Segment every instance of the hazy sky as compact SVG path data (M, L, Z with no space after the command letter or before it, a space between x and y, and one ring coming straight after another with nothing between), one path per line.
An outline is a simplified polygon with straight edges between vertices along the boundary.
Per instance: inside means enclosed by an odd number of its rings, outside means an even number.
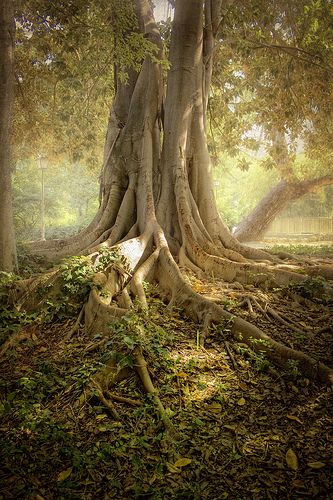
M171 6L170 5L167 0L152 0L155 5L154 13L155 15L155 19L158 21L162 20L166 20L168 16L171 16L172 12Z

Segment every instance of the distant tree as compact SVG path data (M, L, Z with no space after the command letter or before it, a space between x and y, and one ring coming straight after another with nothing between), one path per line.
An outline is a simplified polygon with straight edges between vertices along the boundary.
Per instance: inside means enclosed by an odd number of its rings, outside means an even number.
M239 241L254 241L260 239L266 232L270 224L279 213L290 203L300 198L305 195L315 191L327 185L333 184L333 175L309 180L297 181L287 181L283 180L273 187L250 213L246 217L238 226L234 234Z

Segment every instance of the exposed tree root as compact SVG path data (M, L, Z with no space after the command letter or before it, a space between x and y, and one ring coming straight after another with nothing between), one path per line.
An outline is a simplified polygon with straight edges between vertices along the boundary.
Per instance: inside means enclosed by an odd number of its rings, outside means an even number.
M134 399L120 396L113 393L109 391L106 391L107 394L109 399L118 402L130 405L131 406L137 407L142 406L142 402L139 400Z
M135 361L135 368L141 380L144 387L148 394L150 394L159 413L161 419L166 429L169 434L170 438L176 438L176 432L174 427L158 395L158 392L154 386L151 380L147 367L147 363L144 357L140 348L135 348L133 354Z
M120 420L120 417L111 400L106 398L101 387L100 386L94 379L92 379L91 388L91 393L92 395L96 395L100 401L111 413L115 420Z
M73 326L66 336L65 339L67 340L71 339L74 334L79 330L81 322L83 318L85 309L85 305L83 305L78 316L78 317Z
M237 370L237 364L234 357L232 353L228 342L226 341L225 340L224 344L229 357L232 364L234 370Z

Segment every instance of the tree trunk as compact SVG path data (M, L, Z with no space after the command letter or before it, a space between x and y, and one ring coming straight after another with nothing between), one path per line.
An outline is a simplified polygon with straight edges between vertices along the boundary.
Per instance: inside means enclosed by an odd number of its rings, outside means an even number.
M258 240L263 237L270 224L281 211L291 202L321 187L329 185L333 183L333 175L329 175L315 179L297 182L290 182L282 180L268 192L255 208L250 213L238 226L234 234L237 239L242 242Z
M0 193L1 197L0 202L0 270L10 272L14 271L17 267L15 238L14 234L12 200L11 173L10 162L10 134L12 114L13 92L13 51L14 31L13 5L11 0L2 0L0 7Z
M188 284L181 273L179 265L190 268L196 272L213 274L224 280L255 284L273 285L287 283L291 278L296 282L304 281L305 276L272 265L275 259L264 252L243 246L232 236L218 214L214 199L205 129L205 114L211 71L212 41L218 25L220 1L206 0L204 7L202 0L177 1L172 30L170 52L170 67L166 84L166 96L164 105L164 87L162 66L147 56L139 72L130 71L127 85L119 81L109 120L101 181L100 208L92 223L80 234L67 240L33 243L33 251L54 259L77 253L89 254L95 266L100 260L103 249L113 247L126 261L126 269L109 267L96 275L96 286L92 290L84 309L86 329L110 334L109 322L125 314L136 298L144 309L147 305L144 281L155 282L164 301L168 299L168 307L181 307L196 321L203 324L206 330L212 322L229 321L231 335L254 348L252 339L258 339L258 350L267 344L267 356L285 366L289 358L302 363L303 370L325 381L333 381L331 369L314 363L312 359L273 341L257 328L243 320L236 318L222 308L195 293ZM136 9L140 28L148 39L157 46L159 60L163 60L162 42L148 0L136 0ZM33 294L27 294L26 304L31 302ZM257 263L253 259L265 261Z

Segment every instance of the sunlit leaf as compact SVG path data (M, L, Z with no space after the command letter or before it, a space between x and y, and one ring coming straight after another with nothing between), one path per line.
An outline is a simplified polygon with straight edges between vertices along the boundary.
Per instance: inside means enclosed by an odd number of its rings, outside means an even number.
M101 420L107 418L107 415L105 414L100 414L96 416L97 421L98 420Z
M184 467L188 465L192 462L192 460L188 458L179 458L173 465L176 467Z
M286 454L286 461L289 468L295 471L298 469L298 459L294 451L290 448L289 448Z
M106 432L108 430L106 426L101 425L101 426L98 427L98 431L101 432Z
M174 473L180 473L181 471L181 469L176 467L174 464L166 463L167 468L169 472Z
M307 466L308 465L311 468L315 469L319 469L325 467L326 464L322 462L318 461L314 461L316 462L308 462Z
M72 468L68 468L60 473L59 474L57 478L57 481L63 481L69 477L72 472Z
M291 420L297 421L298 423L302 424L304 423L301 419L294 415L287 415L287 418Z

